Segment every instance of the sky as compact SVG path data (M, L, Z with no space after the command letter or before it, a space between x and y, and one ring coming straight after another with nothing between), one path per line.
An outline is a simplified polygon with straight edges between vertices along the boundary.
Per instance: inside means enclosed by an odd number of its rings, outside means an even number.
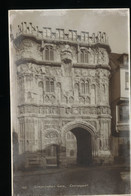
M58 10L14 10L10 11L9 16L9 20L12 25L13 34L15 35L18 30L17 28L20 23L23 22L32 22L33 26L38 26L40 31L41 29L42 31L42 27L51 27L54 32L56 28L63 28L66 32L70 29L77 30L77 31L79 35L81 31L87 31L91 36L93 32L97 34L98 31L105 32L106 32L109 40L109 44L111 48L111 51L115 53L129 53L129 42L130 44L129 37L129 10L127 9L83 9L75 10L77 9L71 10L60 9Z

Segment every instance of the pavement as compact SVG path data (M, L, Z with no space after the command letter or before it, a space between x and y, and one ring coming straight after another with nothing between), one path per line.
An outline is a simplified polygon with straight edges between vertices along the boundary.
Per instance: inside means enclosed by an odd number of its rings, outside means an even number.
M64 172L66 169L67 168L52 168L48 169L38 168L33 168L35 169L30 169L22 171L19 170L19 171L14 172L14 176L26 176L41 175L46 175L51 174Z
M53 174L59 172L57 173L64 172L67 170L70 170L80 168L82 167L72 166L74 167L64 168L55 168L57 167L51 168L32 168L20 170L14 171L14 176L23 176L27 175L25 176L32 175L42 175ZM86 168L86 170L94 169L98 168L96 169L102 169L117 168L121 169L123 171L127 171L127 173L130 169L129 166L119 165L115 164L117 165L101 166L97 166L83 167L81 168Z
M130 192L130 184L129 180L124 181L121 177L121 172L125 172L129 174L129 169L123 167L113 166L98 166L96 167L84 167L62 168L58 169L58 168L47 169L41 170L43 169L38 169L31 171L21 171L14 173L14 191L16 195L17 196L45 196L52 195L50 196L61 195L82 195L86 194L90 195L105 194L129 194Z

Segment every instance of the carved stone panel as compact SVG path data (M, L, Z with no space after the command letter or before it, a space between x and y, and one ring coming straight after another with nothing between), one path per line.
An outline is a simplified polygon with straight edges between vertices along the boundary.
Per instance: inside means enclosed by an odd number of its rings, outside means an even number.
M104 151L109 150L110 126L110 122L109 91L109 77L110 73L109 68L109 61L108 52L103 45L104 41L100 41L102 37L99 34L99 37L93 36L86 37L88 40L88 44L84 43L84 36L78 37L77 36L76 32L71 32L67 35L63 33L63 39L58 31L54 35L50 30L50 36L46 40L45 29L44 30L44 39L42 41L39 32L35 32L34 36L37 36L38 41L36 41L28 37L28 39L23 39L17 46L17 79L19 100L18 101L18 119L27 118L26 120L21 121L19 126L21 137L23 133L25 134L24 145L21 145L21 149L31 151L43 149L47 146L53 144L60 145L63 140L63 127L66 127L66 124L79 120L87 124L92 135L92 153L93 157L98 157ZM66 147L64 145L64 152L68 158L77 157L77 143L76 139L72 133L67 132L65 141ZM45 59L45 48L50 45L53 50L53 59ZM81 50L85 50L88 60L81 63ZM25 59L25 63L21 63L20 59ZM30 33L34 32L32 27ZM33 146L37 146L36 150ZM34 119L37 117L38 121ZM119 130L123 128L118 127ZM79 44L77 42L79 38ZM124 126L123 129L127 129Z
M40 44L39 44L36 42L30 39L24 39L19 46L19 49L17 51L17 60L20 58L35 58L37 60L42 60L42 52L40 50Z

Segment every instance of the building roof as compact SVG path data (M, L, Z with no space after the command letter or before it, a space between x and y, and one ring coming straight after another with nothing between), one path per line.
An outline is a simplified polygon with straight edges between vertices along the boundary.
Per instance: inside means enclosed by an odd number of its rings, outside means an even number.
M123 64L120 63L120 59L122 59L125 54L126 56L129 55L125 53L121 54L115 53L110 53L109 57L111 69L114 70L118 68Z

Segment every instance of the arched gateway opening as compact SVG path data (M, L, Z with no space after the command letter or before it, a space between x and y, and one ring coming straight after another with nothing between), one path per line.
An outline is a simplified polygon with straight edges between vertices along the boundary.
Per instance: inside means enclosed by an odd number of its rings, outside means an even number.
M79 127L71 129L68 133L67 131L66 142L66 152L67 164L70 165L76 164L78 165L87 166L92 164L92 151L91 136L90 132L86 130L83 128L82 128Z
M81 128L76 128L70 131L76 136L77 142L77 164L82 165L91 165L92 161L92 156L91 141L91 134L87 131Z
M62 127L61 132L61 140L56 141L54 138L55 137L51 138L51 142L50 143L48 138L48 144L44 150L45 157L46 163L46 167L62 167L78 165L82 166L88 166L92 164L95 150L95 145L94 141L96 134L95 126L94 128L90 123L80 121L80 122L73 121L73 122L68 123L64 126Z

